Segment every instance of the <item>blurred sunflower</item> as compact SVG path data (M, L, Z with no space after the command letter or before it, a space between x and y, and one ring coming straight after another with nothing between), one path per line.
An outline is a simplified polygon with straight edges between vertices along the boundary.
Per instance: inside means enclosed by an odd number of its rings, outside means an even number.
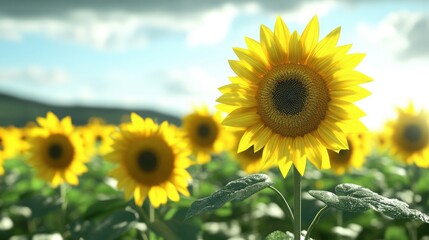
M88 124L80 127L79 130L84 141L85 148L89 156L100 155L104 155L111 151L112 138L109 136L114 132L116 127L114 125L106 124L104 120L100 118L92 118L88 120Z
M388 134L385 132L387 131L376 131L378 132L373 132L372 136L372 140L374 144L374 149L373 149L375 152L376 153L383 155L387 153L388 151L388 145L389 143L388 138Z
M4 160L7 159L15 157L18 152L19 142L19 134L17 128L13 127L0 127L0 159Z
M232 155L235 161L236 160L239 164L241 169L248 173L248 174L257 173L268 170L273 165L264 165L262 161L262 156L263 148L258 151L255 152L253 146L241 152L237 152L238 147L239 145L239 141L243 134L243 132L239 131L235 132L234 131L235 142L235 146L231 150Z
M349 135L348 133L347 138L349 149L344 149L337 152L331 151L333 150L328 150L329 159L330 159L331 170L338 175L341 175L348 172L352 169L357 169L361 167L364 163L366 159L366 157L369 153L370 149L368 134L366 133L354 133Z
M225 150L232 139L231 135L223 129L221 125L222 117L219 111L214 114L210 114L207 106L194 109L195 111L185 116L182 120L182 127L185 137L192 149L193 154L196 156L197 163L202 164L209 162L211 158L211 154L217 154Z
M118 180L118 188L123 188L127 199L133 196L136 204L141 206L146 198L148 197L152 205L156 208L162 204L166 204L168 199L176 202L180 200L179 193L189 197L188 182L192 179L186 169L191 165L191 161L188 157L190 152L181 139L177 137L175 129L166 122L158 125L150 118L142 119L138 114L131 113L131 123L122 125L120 131L113 133L113 141L112 152L105 156L106 160L119 164L116 168L112 170L111 175Z
M278 17L273 32L262 24L260 31L261 43L246 37L247 49L233 48L239 60L229 60L230 66L237 76L230 78L231 84L218 88L223 95L217 99L219 109L228 113L222 124L243 129L245 132L241 139L238 151L244 151L253 145L255 151L263 150L263 161L277 163L284 177L293 164L302 176L304 174L307 157L318 169L325 169L330 167L327 148L337 152L343 149L348 149L346 134L351 131L361 131L367 128L358 119L366 114L353 103L371 94L357 85L371 81L371 78L353 69L363 60L364 54L347 54L352 45L336 46L340 35L340 28L335 29L319 42L319 24L316 15L306 27L301 36L295 31L291 34L282 19Z
M74 130L71 118L69 116L65 117L61 120L52 112L48 112L46 118L38 117L37 122L40 127L29 140L30 146L28 160L29 164L37 170L37 176L45 180L50 183L53 188L65 182L76 186L79 182L77 177L87 171L85 164L88 160L82 149L82 141L80 137Z
M412 102L411 101L406 109L397 108L397 112L398 114L397 119L391 120L386 123L385 133L387 136L389 150L392 155L398 157L399 159L407 164L415 163L418 167L429 167L429 119L427 113L422 110L418 112L416 111Z

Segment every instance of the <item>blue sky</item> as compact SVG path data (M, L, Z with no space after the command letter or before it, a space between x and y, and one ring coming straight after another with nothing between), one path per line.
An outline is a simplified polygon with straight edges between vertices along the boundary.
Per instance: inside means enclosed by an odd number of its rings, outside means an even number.
M191 111L194 106L206 104L214 108L216 98L220 96L217 88L228 83L228 76L234 75L228 64L228 59L236 59L231 47L245 47L244 40L245 35L259 40L260 23L273 28L276 16L282 16L289 28L301 31L312 16L318 15L323 36L338 25L342 27L341 44L353 43L352 52L364 52L368 55L357 69L374 78L374 82L363 85L372 92L371 96L357 103L368 115L362 119L369 128L379 128L386 119L395 115L395 106L406 106L409 100L413 100L418 107L429 108L429 102L425 83L428 79L429 49L429 1L392 0L388 1L319 0L295 1L206 0L194 1L189 0L135 1L96 0L90 1L38 0L6 1L0 0L0 92L6 93L52 104L106 106L157 110L181 116Z

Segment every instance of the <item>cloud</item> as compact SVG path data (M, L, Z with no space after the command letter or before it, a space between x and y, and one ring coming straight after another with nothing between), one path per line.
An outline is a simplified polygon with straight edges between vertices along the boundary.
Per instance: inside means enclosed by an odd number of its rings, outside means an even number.
M170 15L179 15L183 16L200 12L205 12L217 9L227 4L244 5L256 3L254 0L237 0L233 1L227 0L201 0L197 1L193 0L174 0L152 1L130 0L125 1L109 0L76 0L72 1L64 0L21 0L19 4L11 0L7 1L3 0L0 15L9 16L13 16L17 18L28 18L32 19L37 18L52 18L67 17L68 14L84 10L93 12L106 13L120 12L135 15L145 15L149 13L156 13ZM258 3L266 11L272 12L281 9L292 9L304 2L313 2L310 0L297 0L291 1L273 0L266 4Z
M28 84L37 85L63 85L70 82L71 77L68 73L61 69L47 69L37 66L29 66L25 68L0 69L0 83L9 82L20 82Z
M90 1L78 0L73 2L61 0L43 0L37 1L25 0L16 5L9 1L3 1L0 11L0 38L11 40L20 40L29 34L40 34L51 38L69 41L90 46L102 50L126 50L146 47L152 41L156 41L160 37L164 37L182 35L185 42L192 47L196 46L217 44L223 40L229 32L229 27L238 14L262 12L277 12L281 9L286 9L288 13L300 7L302 2L317 6L321 5L308 1L291 1L273 0L268 4L247 0L230 1L226 0L202 0L198 1L188 0L162 1L138 1L134 0L123 2L112 0L96 0Z
M170 93L173 93L177 95L191 95L197 97L202 97L206 96L211 95L218 92L217 89L219 86L220 81L219 81L203 68L196 66L192 66L184 69L174 69L168 70L166 78L168 79L165 84L163 88Z
M376 46L376 48L382 49L386 55L390 53L400 59L409 59L417 57L429 57L429 49L427 46L427 42L429 42L429 15L416 12L401 11L392 13L376 25L370 25L366 23L360 24L358 27L358 34L368 43Z

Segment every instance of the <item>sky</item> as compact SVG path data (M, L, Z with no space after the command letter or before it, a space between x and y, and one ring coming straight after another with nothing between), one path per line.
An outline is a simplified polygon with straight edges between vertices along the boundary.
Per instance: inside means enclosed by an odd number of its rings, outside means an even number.
M259 40L259 31L261 23L273 29L276 16L281 16L291 30L301 32L309 20L316 14L319 19L322 37L338 26L342 26L340 44L353 44L351 52L368 54L357 69L375 80L362 86L373 92L371 96L356 103L368 115L361 119L369 129L379 129L388 118L396 116L395 107L404 107L412 100L418 108L429 110L429 96L425 82L429 81L429 0L278 0L262 1L240 0L166 0L152 1L130 0L125 1L109 0L38 0L0 1L0 92L49 104L117 107L133 109L149 109L179 116L189 113L197 106L205 104L214 109L216 99L221 95L217 88L229 83L228 77L235 75L228 65L228 59L237 59L232 47L245 47L244 36Z

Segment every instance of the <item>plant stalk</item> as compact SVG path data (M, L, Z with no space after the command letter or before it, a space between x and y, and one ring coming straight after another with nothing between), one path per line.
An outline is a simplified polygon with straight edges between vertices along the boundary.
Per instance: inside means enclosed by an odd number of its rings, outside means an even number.
M292 221L293 223L294 219L294 216L292 211L288 203L285 198L280 191L275 188L276 187L270 186L269 187L269 188L276 192L282 199L285 204L287 208L287 211L285 211L288 216Z
M321 216L329 207L330 206L326 205L321 209L319 211L314 218L309 227L305 237L305 240L308 240L314 227L318 222Z
M302 177L294 165L294 239L296 240L300 240L301 238L301 190L302 192L301 185L301 179Z

